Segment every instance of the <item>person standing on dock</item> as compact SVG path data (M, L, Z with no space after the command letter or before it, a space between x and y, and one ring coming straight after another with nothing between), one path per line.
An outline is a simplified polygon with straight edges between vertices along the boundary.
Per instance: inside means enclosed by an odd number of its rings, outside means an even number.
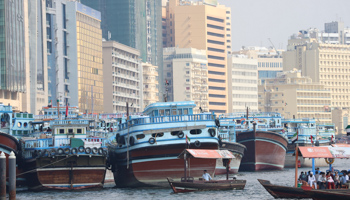
M207 174L207 170L204 170L204 172L202 176L202 178L206 181L212 180L212 178L208 172Z

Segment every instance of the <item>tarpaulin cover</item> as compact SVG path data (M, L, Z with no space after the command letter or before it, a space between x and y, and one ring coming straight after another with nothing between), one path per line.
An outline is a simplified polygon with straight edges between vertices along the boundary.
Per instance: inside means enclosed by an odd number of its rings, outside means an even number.
M333 158L333 156L330 151L328 147L299 147L299 149L301 153L304 158Z
M198 149L187 149L179 155L179 158L183 158L184 153L186 153L186 156L189 157L199 158L206 159L231 159L236 157L229 151L227 150L216 150Z
M350 145L349 144L345 144L339 143L341 144L331 144L331 146L336 147L350 147Z
M350 147L329 147L329 149L330 151L333 156L333 158L350 158Z

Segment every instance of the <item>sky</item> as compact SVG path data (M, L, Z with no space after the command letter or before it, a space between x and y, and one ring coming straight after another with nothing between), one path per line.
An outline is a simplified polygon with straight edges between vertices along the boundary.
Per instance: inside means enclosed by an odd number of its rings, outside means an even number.
M319 30L324 30L324 23L334 21L343 21L345 26L346 27L350 27L350 0L218 0L219 3L231 7L232 19L232 29L232 47L233 51L240 50L242 46L263 46L267 47L272 46L268 39L269 37L277 49L286 49L289 37L300 30L310 28L316 28Z

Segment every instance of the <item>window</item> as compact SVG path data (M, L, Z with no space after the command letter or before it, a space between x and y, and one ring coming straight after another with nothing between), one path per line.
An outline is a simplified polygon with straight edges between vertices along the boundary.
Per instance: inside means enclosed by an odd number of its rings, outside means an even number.
M211 32L207 32L207 34L213 36L220 37L224 38L224 34L220 34Z
M200 129L194 129L190 131L190 134L194 135L199 134L201 134L202 130Z
M167 77L171 77L171 73L169 72L167 72Z
M221 60L225 60L225 57L215 56L208 55L208 58L211 59Z
M62 9L63 23L63 28L66 29L66 5L64 4L62 4Z
M210 78L207 80L210 82L212 82L225 83L225 80L218 79L214 79Z
M220 106L224 106L227 104L224 102L209 102L209 105L216 105Z
M212 51L216 52L225 53L225 50L221 49L214 48L208 47L208 51Z
M136 139L139 140L145 138L145 135L143 134L138 134L137 136L136 134Z
M64 129L60 129L59 132L60 134L64 134Z
M183 109L184 115L188 115L188 109Z
M167 67L171 67L171 64L167 64Z
M216 44L220 45L224 45L226 43L222 42L213 40L207 40L208 43Z
M207 25L208 28L212 28L220 30L224 30L224 27L214 25L208 24Z
M214 67L225 68L225 65L212 63L208 63L208 66Z
M213 94L209 94L209 97L220 98L224 98L227 96L225 95L221 95Z
M221 75L225 75L225 72L209 71L208 70L208 74Z
M209 89L216 90L225 90L226 88L225 87L221 87L209 86Z
M159 112L160 116L164 116L164 110L159 110Z
M82 129L77 129L77 134L81 134L82 133Z
M68 129L68 133L73 133L73 129Z
M217 18L213 17L207 16L207 19L210 20L220 22L224 22L224 19Z
M164 133L154 133L153 132L152 137L163 137L164 135Z
M173 136L177 136L182 132L180 131L172 131L171 134Z

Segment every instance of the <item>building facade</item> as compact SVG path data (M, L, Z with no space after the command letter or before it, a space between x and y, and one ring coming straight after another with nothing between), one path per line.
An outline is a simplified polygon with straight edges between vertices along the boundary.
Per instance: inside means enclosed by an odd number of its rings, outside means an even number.
M326 87L324 88L331 91L332 102L331 106L334 107L346 108L346 109L350 108L350 45L331 44L319 43L315 39L309 38L307 39L290 39L288 45L288 50L283 55L283 63L285 71L294 68L301 70L303 76L309 76L314 82L318 82Z
M350 111L349 109L345 109L335 108L332 111L332 123L334 123L337 131L337 134L346 134L346 128L349 124Z
M62 0L52 1L48 0L46 4L47 8L47 48L49 83L49 100L56 103L58 98L60 105L78 106L81 112L92 113L92 112L99 113L103 112L103 77L102 54L102 32L100 27L101 19L101 14L97 11L90 8L78 2Z
M104 70L103 83L104 109L105 113L122 113L126 112L126 102L129 102L129 112L133 113L140 112L143 106L141 81L142 75L142 68L140 56L140 52L136 49L114 41L103 41L103 72Z
M258 61L255 59L251 59L244 55L233 55L228 57L228 80L229 86L228 84L229 98L229 112L245 112L247 107L249 108L251 112L258 112Z
M142 98L143 104L142 110L143 112L144 108L153 103L155 103L159 101L159 92L158 71L158 67L153 65L149 63L142 63L142 68L143 68L142 72L143 76L142 78L143 92Z
M230 10L224 6L216 3L212 4L207 4L201 1L196 2L188 1L170 0L167 6L167 47L194 48L202 50L206 50L207 54L208 66L209 103L209 110L218 113L226 113L228 109L227 70L227 53L231 45L230 40L231 32L228 24L231 20L226 18L230 15Z
M278 77L268 79L260 80L258 96L259 100L259 112L280 112L285 118L290 119L294 117L298 119L307 118L315 118L318 122L331 123L332 121L332 115L330 107L331 105L331 92L321 84L313 82L311 78L302 76L300 71L296 70L281 73Z
M166 82L165 91L161 92L166 100L170 102L175 101L194 101L197 106L194 110L195 113L205 112L209 112L209 104L208 81L208 70L207 66L208 62L206 56L206 50L199 50L192 48L180 48L168 47L170 48L165 48L163 53L164 57L164 75Z

